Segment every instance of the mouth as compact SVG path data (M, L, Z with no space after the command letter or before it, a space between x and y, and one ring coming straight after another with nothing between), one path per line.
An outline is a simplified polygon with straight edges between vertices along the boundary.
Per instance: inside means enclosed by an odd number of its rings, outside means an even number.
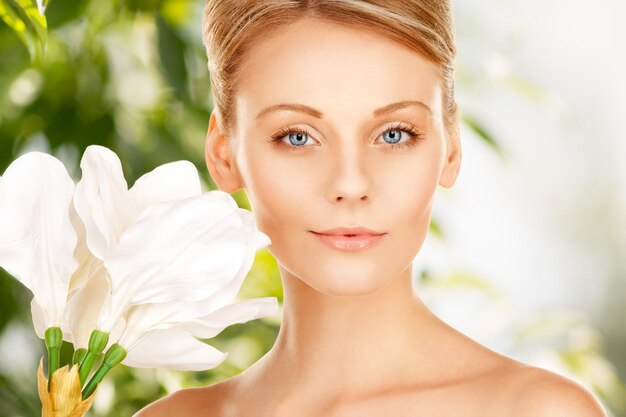
M337 228L320 231L315 231L311 230L312 233L319 235L335 236L354 237L361 237L378 236L386 234L386 232L380 232L372 230L367 228L361 227L355 227L353 228Z
M379 233L375 234L369 233L347 233L337 234L321 233L313 231L309 231L321 241L327 245L335 249L346 250L357 250L366 248L374 245L383 239L383 237L388 233Z

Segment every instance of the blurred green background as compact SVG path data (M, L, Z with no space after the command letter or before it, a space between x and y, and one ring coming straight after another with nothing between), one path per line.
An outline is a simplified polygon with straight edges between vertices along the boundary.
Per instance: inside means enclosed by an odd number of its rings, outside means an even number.
M129 186L141 175L164 163L184 159L195 163L207 190L216 188L208 174L204 161L204 140L212 105L206 59L200 35L201 1L181 0L50 1L43 17L38 14L35 2L27 0L0 0L0 119L0 175L17 156L31 150L42 150L60 158L77 181L80 177L79 161L84 149L92 143L109 147L119 155ZM232 326L208 342L231 355L219 367L205 372L184 372L116 367L100 386L90 416L128 417L147 404L177 389L205 385L238 374L269 350L275 340L280 322L269 318ZM36 366L45 352L43 342L36 338L30 318L30 292L0 268L0 377L0 416L39 416L41 410L36 388ZM581 319L544 317L535 321L509 324L514 335L511 348L506 353L523 355L523 349L532 342L549 348L566 371L586 382L614 414L625 416L624 387L611 363L604 357L599 333ZM499 303L503 298L486 281L468 272L438 275L416 270L416 282L434 304L457 290L482 294L485 303ZM282 302L282 288L275 260L266 250L260 250L238 298L274 296ZM463 126L493 151L493 158L505 158L506 154L476 115L466 111ZM471 92L478 76L461 66L457 77L462 87ZM514 79L518 93L536 97L542 93L521 79ZM435 212L431 235L445 243L445 229ZM570 337L570 329L594 335L581 344ZM241 207L250 209L245 192L233 194ZM62 353L62 363L68 362L73 348L65 344ZM546 342L557 337L560 343Z

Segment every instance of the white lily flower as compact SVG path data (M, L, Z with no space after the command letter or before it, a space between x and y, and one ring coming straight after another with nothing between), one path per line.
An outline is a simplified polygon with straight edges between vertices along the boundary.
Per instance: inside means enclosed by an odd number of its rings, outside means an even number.
M71 218L72 200L75 186L64 165L54 157L48 154L39 152L29 152L14 160L6 170L0 184L0 266L31 290L34 296L31 305L33 313L33 322L37 335L43 339L46 328L61 326L71 277L79 265L73 255L78 239Z
M245 256L236 275L227 282L223 282L218 291L205 298L200 299L199 301L182 303L178 302L142 305L133 307L132 311L127 314L129 325L134 322L140 322L143 331L170 328L184 322L197 321L197 318L206 317L228 305L236 296L247 274L252 266L256 252L270 243L269 237L256 229L254 217L251 212L237 207L236 211L241 218L243 229L241 233L247 235L242 239L246 241ZM128 345L133 344L134 340L125 339ZM213 336L196 335L205 339ZM134 335L140 333L135 331ZM215 239L222 239L220 236ZM225 261L220 258L220 262Z
M74 205L85 225L87 245L93 254L103 260L105 275L92 282L91 277L70 302L77 310L89 312L89 319L77 321L71 326L83 346L87 344L89 330L96 329L109 334L108 345L116 341L129 353L123 362L129 366L166 367L200 370L215 366L227 356L193 337L211 337L229 325L277 313L278 305L275 296L231 304L252 265L256 251L270 243L269 237L257 230L252 213L239 207L230 194L218 190L201 194L197 172L191 163L184 166L183 161L163 165L140 178L129 191L123 175L121 164L114 152L96 145L87 148L81 162L83 177L76 187ZM184 349L188 355L171 357L173 349ZM152 342L163 339L179 346L172 347L160 342L156 347Z
M119 339L105 354L102 364L85 387L84 396L90 395L109 369L121 362L131 366L197 370L213 368L228 356L214 348L199 341L194 337L212 337L228 325L276 313L279 307L276 298L255 299L227 305L223 302L236 281L240 283L248 271L258 248L271 242L269 237L255 228L252 213L239 208L230 194L217 190L191 197L152 205L143 210L135 221L122 235L115 250L103 260L111 282L111 292L107 297L96 328L97 339L107 334L116 323L124 322L124 329ZM93 363L96 347L85 355L85 362ZM81 378L86 375L89 365L83 367L81 362Z
M212 338L229 325L276 314L279 305L275 297L252 299L230 305L252 265L256 251L270 243L269 237L257 230L252 213L237 207L232 197L220 191L213 191L205 196L217 198L213 205L223 206L226 213L233 212L235 224L228 224L228 216L219 221L219 212L215 208L207 207L220 224L220 228L208 224L201 235L215 249L207 248L206 252L198 252L195 256L203 256L204 270L217 270L219 274L207 275L197 280L197 289L204 294L199 300L197 294L162 302L144 303L132 306L125 315L126 327L118 342L129 353L122 363L136 367L168 367L181 370L204 370L218 365L226 356L214 348L196 340L192 337ZM148 254L132 255L141 244L136 238L143 237L143 231L151 230L151 221L146 221L134 234L135 238L120 242L120 250L129 252L130 257L114 258L106 263L113 276L119 271L145 271L156 270L158 275L161 269L152 268L150 264L161 261L158 250ZM183 228L177 228L172 232L184 234L173 241L182 241L181 249L191 253L194 247L186 242L189 238ZM177 214L190 225L198 224L198 220L182 211ZM171 357L171 349L182 349L183 345L189 351L186 356ZM231 275L227 268L233 265L238 267L237 273ZM171 344L173 339L181 346L175 348L167 345L165 341ZM170 291L182 283L178 280L173 284L169 284ZM145 276L147 282L156 279L147 272ZM163 223L157 214L153 222ZM173 267L168 274L178 273ZM225 275L220 276L218 271L224 271ZM187 340L179 342L178 336Z
M96 327L96 323L108 295L111 291L109 277L102 260L115 249L122 233L134 221L141 210L157 202L168 201L201 194L201 186L197 171L191 162L183 160L164 164L139 178L129 191L124 178L120 160L114 152L105 147L90 144L86 149L81 160L82 177L76 187L74 202L76 209L80 214L75 226L79 233L79 246L84 254L91 258L84 268L79 268L72 279L66 317L67 327L62 329L75 348L87 346L91 331ZM111 327L110 345L123 327L123 321L119 321Z
M269 238L255 228L250 212L240 209L229 194L216 190L193 197L153 205L142 211L136 222L124 233L115 252L104 261L111 280L112 289L109 303L105 304L97 326L98 330L109 331L120 316L128 319L126 334L150 330L169 317L173 317L173 323L203 316L227 303L223 294L225 288L239 287L250 268L257 249L269 242ZM209 300L214 294L221 303L211 304ZM133 314L126 314L132 306L137 306ZM147 305L140 310L138 305Z

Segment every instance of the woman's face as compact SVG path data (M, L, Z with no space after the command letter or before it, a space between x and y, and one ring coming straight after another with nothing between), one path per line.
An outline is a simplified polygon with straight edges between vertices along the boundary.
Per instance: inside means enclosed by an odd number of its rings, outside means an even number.
M235 182L245 189L259 228L272 239L268 249L280 263L282 271L324 293L338 295L354 295L374 292L387 284L410 266L422 244L429 226L433 199L437 184L451 187L458 172L460 153L458 138L449 139L443 123L442 94L437 67L406 47L373 33L318 20L304 18L248 51L237 94L235 139L230 153L232 172L226 175L209 162L209 139L218 132L209 133L207 144L207 162L213 178L223 191ZM379 243L361 250L347 251L327 246L310 231L359 226L387 233Z

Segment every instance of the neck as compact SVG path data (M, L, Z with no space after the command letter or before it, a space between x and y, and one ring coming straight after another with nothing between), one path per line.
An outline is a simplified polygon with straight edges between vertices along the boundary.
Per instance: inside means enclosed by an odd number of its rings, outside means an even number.
M391 386L398 376L407 372L407 366L425 367L438 347L429 337L441 323L414 293L412 282L412 268L409 267L387 285L374 293L363 295L340 296L321 293L281 268L284 292L283 313L281 327L275 344L264 360L270 373L280 377L282 387L297 387L297 391L313 388L326 387L330 390L340 387L349 387L353 391L366 392L381 386Z

